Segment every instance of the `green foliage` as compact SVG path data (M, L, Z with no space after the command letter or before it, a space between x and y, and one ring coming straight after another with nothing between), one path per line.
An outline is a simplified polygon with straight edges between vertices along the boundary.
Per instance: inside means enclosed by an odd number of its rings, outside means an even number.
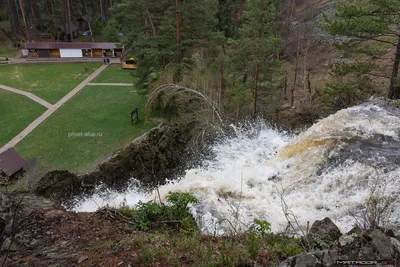
M392 72L381 67L376 63L372 63L367 57L376 58L386 53L389 47L394 45L394 41L399 41L400 37L397 25L400 21L400 2L396 0L362 0L355 3L343 3L338 6L335 19L330 19L325 15L325 22L319 25L329 33L335 36L340 36L344 37L337 47L356 59L351 62L336 65L331 69L343 81L336 85L328 85L326 92L329 93L338 92L337 97L342 104L351 102L357 97L350 95L355 92L354 88L358 88L360 93L367 93L362 87L366 88L370 87L366 83L371 75L382 77L388 76L384 74ZM396 62L391 66L394 70ZM347 77L352 74L354 77ZM377 43L374 47L373 43Z
M255 219L253 223L249 229L249 233L246 241L248 253L249 253L251 258L254 259L258 258L259 251L263 244L264 243L260 240L268 235L271 235L271 230L270 223L266 221L262 221L257 219Z
M271 241L271 245L273 246L273 251L276 253L282 254L289 257L290 256L295 256L303 252L304 252L300 239L296 237L291 237L284 233L280 233L275 235Z
M120 33L120 27L116 20L114 19L110 19L112 20L109 20L103 30L104 41L109 42L118 43L120 40L119 31Z
M140 202L132 209L125 207L121 207L120 211L126 215L132 217L132 224L134 228L144 231L147 231L155 229L178 229L181 233L190 234L197 231L197 228L194 220L188 209L188 204L197 202L197 199L188 193L178 193L169 193L167 197L168 205L160 204L152 201L144 203L145 202Z
M243 14L243 22L238 31L238 39L228 39L228 44L233 54L227 60L230 78L231 83L229 87L230 93L234 98L230 98L232 104L240 110L244 105L240 102L244 100L241 96L248 94L252 94L255 101L259 101L260 95L264 95L267 90L273 89L276 85L273 78L280 70L282 66L280 61L277 56L283 48L283 41L277 32L276 17L276 1L270 0L251 0L246 3L247 7ZM257 89L257 96L253 94Z
M249 229L246 239L246 247L249 254L252 259L257 259L258 256L261 250L267 250L272 254L281 255L285 257L291 256L295 256L303 251L300 240L297 238L290 238L286 233L273 234L271 230L271 226L269 222L255 219L253 223Z
M147 87L150 81L150 76L158 72L167 66L177 68L177 81L181 79L179 74L183 57L190 57L194 47L206 45L201 39L207 39L209 43L215 40L222 40L222 35L216 30L217 20L218 0L208 0L198 1L192 0L184 1L180 1L177 7L175 2L154 0L148 1L142 0L134 1L123 0L113 8L116 12L115 19L123 30L130 33L123 41L130 54L137 58L138 62L138 73L140 86ZM180 16L180 40L178 43L177 34L177 11Z
M375 63L371 62L361 62L347 63L343 62L343 63L336 64L332 67L332 71L337 75L342 76L344 76L351 73L355 73L359 75L369 74L370 72L379 68L379 65Z
M324 98L326 96L331 103L336 109L341 109L349 106L356 103L358 101L357 100L362 96L357 94L358 90L357 84L345 83L338 83L334 84L327 84L327 85L323 93L320 97Z
M197 199L193 196L187 193L184 193L170 192L167 198L168 202L172 204L172 206L170 207L173 218L182 219L188 216L188 209L187 207L189 203L196 203Z
M271 227L270 223L266 221L263 221L256 219L255 218L254 222L250 228L250 232L254 235L258 236L259 237L265 237L266 235L271 233Z

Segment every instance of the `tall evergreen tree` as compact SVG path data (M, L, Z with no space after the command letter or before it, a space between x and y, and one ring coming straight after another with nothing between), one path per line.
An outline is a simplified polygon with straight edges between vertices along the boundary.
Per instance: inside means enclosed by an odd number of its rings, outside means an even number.
M234 52L231 63L234 65L237 72L241 72L243 78L241 83L244 85L244 89L248 89L252 90L253 98L253 116L257 116L257 105L260 89L271 89L272 83L272 77L274 72L279 65L279 61L276 55L281 51L282 45L282 39L277 35L276 18L276 1L272 0L248 0L246 4L247 8L243 14L243 24L239 30L239 39L233 42L233 47ZM251 81L247 78L251 76Z
M368 44L375 42L396 47L395 58L393 62L391 70L388 96L391 100L396 97L396 90L398 87L398 76L400 60L400 30L399 26L400 18L400 1L396 0L363 0L356 3L344 4L339 6L336 13L337 18L333 19L328 19L325 15L325 23L321 26L331 34L348 37L340 45L341 48L354 53L376 57L385 53L383 49L372 47ZM379 64L363 60L357 60L353 62L346 62L335 66L334 71L337 74L343 76L349 74L354 74L365 77L366 75L379 76L385 76L378 73L383 70ZM334 85L334 88L347 91L358 86L353 81L353 84Z

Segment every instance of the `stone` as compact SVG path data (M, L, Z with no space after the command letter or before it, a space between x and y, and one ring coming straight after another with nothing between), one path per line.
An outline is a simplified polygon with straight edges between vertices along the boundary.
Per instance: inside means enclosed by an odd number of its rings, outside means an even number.
M341 233L338 227L327 217L322 220L318 220L314 222L309 232L309 236L310 244L313 249L318 249L322 250L324 249L328 249L331 244L338 239L339 239L342 234Z
M371 251L374 251L374 253L378 258L385 259L390 259L395 256L394 255L394 251L392 243L389 236L388 236L380 230L377 229L373 230L368 230L364 232L363 231L362 237L367 237L371 240L368 245L372 247Z
M354 233L358 235L362 233L362 229L359 227L357 226L353 228L346 234L349 235L350 235Z
M397 238L391 237L390 236L390 240L396 253L399 254L400 254L400 242Z
M310 253L305 253L300 255L296 257L296 260L295 267L322 267L322 262L318 259L314 253L308 252Z
M79 264L88 259L89 257L86 255L81 255L79 259L78 260L78 264Z
M326 250L322 252L322 263L324 267L331 267L336 266L336 262L339 258L338 254L336 250Z

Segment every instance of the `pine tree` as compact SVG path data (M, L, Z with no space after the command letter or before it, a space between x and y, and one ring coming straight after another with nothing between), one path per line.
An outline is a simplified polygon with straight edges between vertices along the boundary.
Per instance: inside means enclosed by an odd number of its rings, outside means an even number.
M273 73L279 65L279 61L276 56L281 51L282 45L282 40L277 33L276 28L276 1L270 0L248 0L246 4L247 8L243 14L243 24L239 30L239 39L233 42L232 48L234 51L231 64L233 64L237 72L241 72L243 78L241 83L244 85L244 89L248 89L252 90L253 98L253 116L257 116L257 105L260 89L271 89ZM247 78L251 76L251 81Z
M354 54L378 57L385 53L385 49L372 47L371 43L385 44L396 47L395 57L391 71L388 97L393 100L396 95L400 58L400 31L398 24L400 21L400 1L396 0L364 0L354 4L343 4L339 6L336 13L337 18L333 19L329 19L325 15L325 23L321 26L331 34L337 36L343 36L347 38L339 44L340 48ZM376 76L380 77L385 76L380 65L366 60L365 57L354 61L341 63L335 66L333 70L337 75L342 76L350 74L356 75L357 79L352 82L348 82L341 85L333 85L331 88L346 92L359 86L360 78L368 76Z

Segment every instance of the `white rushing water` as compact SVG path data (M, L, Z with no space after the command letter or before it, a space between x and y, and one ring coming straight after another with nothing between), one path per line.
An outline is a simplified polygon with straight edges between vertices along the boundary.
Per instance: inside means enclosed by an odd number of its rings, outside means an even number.
M187 170L185 175L159 188L161 196L164 200L168 192L187 192L195 196L199 201L191 210L203 232L211 234L226 234L247 229L256 217L270 222L275 232L284 230L288 223L284 210L295 216L300 226L304 227L309 222L329 217L344 231L350 230L354 225L355 221L352 215L369 196L372 188L376 187L376 192L387 195L393 194L399 191L400 169L393 157L391 145L399 144L400 122L399 117L387 110L373 104L367 104L343 110L321 121L296 137L278 131L264 124L250 125L235 127L236 137L225 138L213 147L214 159L203 162L202 167ZM96 195L80 203L74 210L79 211L93 211L104 205L118 206L122 203L133 205L140 201L154 200L154 195L141 192L138 187L132 187L123 194L111 192L108 198ZM395 206L391 221L398 221L399 206ZM374 142L378 137L383 140Z

